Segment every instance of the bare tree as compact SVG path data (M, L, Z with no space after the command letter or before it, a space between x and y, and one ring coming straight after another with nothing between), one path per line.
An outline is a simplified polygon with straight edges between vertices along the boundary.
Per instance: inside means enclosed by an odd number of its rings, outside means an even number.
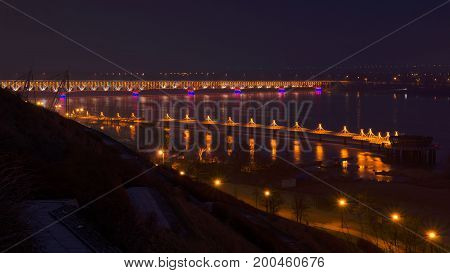
M292 209L295 215L296 219L296 220L298 223L302 223L303 218L304 219L306 212L309 208L309 207L306 202L306 198L300 194L296 193L298 194L295 194L293 200Z
M258 202L260 198L261 193L259 189L256 186L255 188L252 193L253 193L253 195L255 203L255 207L258 208Z
M283 205L283 200L280 193L278 192L273 192L270 194L271 195L264 198L264 204L266 208L266 212L270 213L271 214L275 214L280 210L282 203Z

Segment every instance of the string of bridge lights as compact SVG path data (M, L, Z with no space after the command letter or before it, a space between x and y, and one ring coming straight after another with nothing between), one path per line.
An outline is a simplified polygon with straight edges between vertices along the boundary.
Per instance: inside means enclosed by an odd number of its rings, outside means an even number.
M347 126L344 125L341 131L335 132L324 128L322 123L319 123L315 129L309 129L302 126L296 121L292 127L278 125L275 119L268 125L260 124L256 123L252 117L247 123L241 123L233 121L229 116L225 122L215 121L208 114L204 120L197 120L190 117L187 113L183 119L176 119L167 114L158 121L162 122L194 123L198 122L205 125L214 125L238 127L257 128L273 130L284 130L296 132L301 132L318 135L327 135L347 138L360 141L367 141L374 144L380 144L390 145L391 132L386 132L384 136L379 131L376 135L371 128L365 131L364 129L360 129L359 133L353 133L348 130ZM148 123L143 119L136 116L135 113L131 113L128 117L123 117L118 113L113 117L108 117L102 112L97 115L91 115L89 112L82 108L78 108L69 113L65 113L66 117L76 119L104 122L120 122L137 124L142 123ZM395 131L393 136L399 136L399 132Z

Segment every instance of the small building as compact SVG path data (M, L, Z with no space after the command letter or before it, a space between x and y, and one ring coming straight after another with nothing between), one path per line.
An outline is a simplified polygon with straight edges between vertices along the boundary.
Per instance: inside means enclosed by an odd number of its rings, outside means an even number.
M387 150L388 157L392 158L394 160L407 163L427 164L431 165L435 164L436 160L436 148L433 144L433 138L431 137L408 135L403 135L399 136L394 136L390 137L391 146Z

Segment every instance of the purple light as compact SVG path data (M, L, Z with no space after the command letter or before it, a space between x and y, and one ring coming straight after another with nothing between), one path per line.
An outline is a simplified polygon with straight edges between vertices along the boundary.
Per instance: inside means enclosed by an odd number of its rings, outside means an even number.
M139 92L137 91L133 91L132 94L132 96L139 96Z
M234 94L242 94L242 90L238 88L236 88L235 87Z
M315 87L315 94L317 95L321 95L322 93L322 87Z
M191 96L195 95L195 91L192 89L187 89L187 92L189 96Z
M67 94L63 93L59 95L59 98L64 99L66 98L66 95Z
M279 88L278 91L278 93L284 93L287 91L283 88Z

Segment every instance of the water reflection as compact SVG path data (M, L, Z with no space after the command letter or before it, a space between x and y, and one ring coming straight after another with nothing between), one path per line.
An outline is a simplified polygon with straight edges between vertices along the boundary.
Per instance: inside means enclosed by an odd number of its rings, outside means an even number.
M183 136L185 147L185 151L188 151L190 148L189 144L190 142L190 134L189 130L185 129L187 130L184 130L184 138Z
M227 135L227 141L226 139L227 147L227 155L230 157L232 155L233 149L233 145L234 141L233 136L229 135L228 137Z
M323 161L324 157L324 153L322 144L320 143L319 142L316 146L316 161Z
M223 94L197 95L190 98L184 95L153 95L134 97L121 96L109 97L76 97L70 98L70 106L65 105L68 100L62 99L58 109L63 115L67 107L70 112L75 109L81 107L93 115L97 115L102 111L108 116L112 117L117 113L124 117L128 117L132 113L145 118L157 104L162 113L152 112L154 116L169 113L175 118L182 118L187 112L194 118L195 111L191 106L187 107L176 107L175 102L182 100L198 105L213 102L220 100L220 107L210 113L212 119L229 116L237 122L248 121L248 113L233 112L233 107L252 100L257 100L263 103L273 100L289 103L293 101L301 102L310 100L314 102L307 121L302 125L309 128L314 128L320 120L326 128L339 132L343 125L347 125L350 131L357 132L361 129L374 128L374 130L384 132L397 130L413 134L433 136L444 152L438 154L438 162L446 162L450 145L450 132L442 129L442 125L437 122L428 122L438 117L450 115L450 109L447 105L450 97L446 96L442 99L431 96L409 96L405 98L405 93L393 100L393 93L386 93L366 92L362 90L357 92L338 92L325 96L316 96L314 92L300 91L286 93L281 100L277 93L264 92L256 93L249 93L244 96L227 96ZM262 112L257 112L254 121L270 122ZM282 112L281 115L287 114L293 121L299 118L293 112L286 113ZM380 107L384 107L386 111L379 111ZM421 112L415 111L420 106Z
M136 127L135 125L131 125L129 126L130 132L130 138L132 141L136 141Z
M341 158L345 159L349 157L349 153L347 148L343 148L340 150L340 154Z
M275 139L271 139L270 143L271 149L271 158L272 160L276 160L277 158L277 140Z
M250 164L252 167L255 163L255 142L254 138L249 138L249 152Z
M94 115L104 112L105 116L113 117L118 113L123 117L129 117L132 112L141 117L148 115L159 116L159 112L151 112L151 104L161 104L159 110L177 119L183 118L185 113L190 113L191 118L197 118L193 107L175 107L171 103L180 99L192 102L196 105L221 100L220 107L207 112L214 121L221 116L226 120L230 116L235 122L248 122L250 114L254 116L256 122L270 124L269 116L262 112L247 113L233 112L233 108L254 98L264 103L273 99L284 102L310 100L314 101L309 118L303 126L310 128L316 128L318 121L323 122L325 128L340 132L343 125L347 125L350 131L356 132L360 129L373 127L375 131L392 131L397 129L414 134L435 136L436 143L441 145L441 151L438 155L438 163L448 158L450 135L438 122L428 122L438 116L450 115L447 95L443 100L411 95L406 99L402 93L394 102L392 93L375 95L362 91L357 93L337 93L325 96L317 96L310 92L299 92L287 93L280 99L277 93L251 93L241 96L218 94L211 94L207 96L198 95L191 97L180 95L163 96L157 95L134 97L100 97L70 98L70 109L82 108ZM219 135L214 132L210 135L203 134L203 147L196 132L184 127L180 134L172 132L173 136L166 136L164 141L168 146L172 140L176 148L187 154L194 154L197 159L197 145L206 149L206 154L210 153L222 162L239 162L252 163L255 168L280 161L280 157L288 159L293 163L304 166L320 160L328 168L335 168L342 174L385 181L392 166L386 163L378 156L360 149L325 143L312 143L312 153L303 147L302 141L294 138L282 139L269 137L266 144L267 152L258 152L259 146L263 144L257 136L240 137L222 131ZM133 145L141 136L142 131L138 126L102 124L95 127L109 133L120 141ZM62 100L59 110L64 114L66 100ZM423 110L418 114L416 110L418 103ZM381 105L385 106L386 111L378 111ZM244 150L241 143L248 145ZM218 142L221 149L215 149ZM290 116L294 114L281 112Z
M253 172L264 167L269 161L278 162L278 156L282 156L285 160L289 159L293 164L307 166L314 162L322 162L322 167L332 172L336 170L345 175L355 175L360 178L381 181L388 181L392 179L385 173L391 170L390 165L383 162L381 158L369 152L354 148L344 147L340 145L325 143L313 143L312 153L302 149L302 141L296 138L278 139L274 137L269 139L267 149L260 149L265 146L260 142L264 139L251 135L246 138L247 148L234 144L240 142L241 135L225 134L209 131L198 131L192 128L163 128L162 147L167 153L182 154L183 164L192 163L198 161L206 163L217 163L225 165L230 163L235 164L241 163L244 168L245 172ZM144 125L110 124L99 124L88 125L103 131L118 140L130 144L137 145L137 131L147 131ZM177 139L178 131L180 132L181 137ZM289 144L284 148L284 141ZM191 160L185 160L187 155ZM158 162L159 158L153 158ZM273 169L273 173L279 170ZM182 150L177 149L182 146ZM153 153L153 157L158 156Z
M298 140L293 140L293 146L294 162L295 164L299 164L300 162L300 153L301 155L300 148L300 141Z
M371 153L365 152L358 152L357 155L358 172L362 178L368 178L367 174L374 174L377 181L390 181L392 177L383 174L391 170L389 165L383 163L379 157L374 157Z

